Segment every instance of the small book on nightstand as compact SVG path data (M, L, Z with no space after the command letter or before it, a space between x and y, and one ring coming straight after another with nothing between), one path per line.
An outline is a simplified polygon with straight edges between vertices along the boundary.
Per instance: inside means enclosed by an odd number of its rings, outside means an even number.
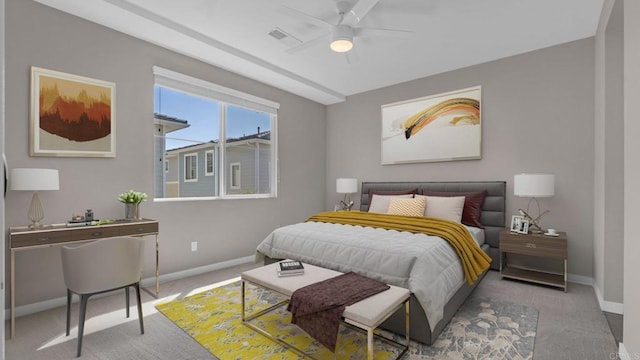
M288 261L283 261L278 264L278 276L282 277L287 276L304 275L304 268L303 264L299 261L291 260L286 260Z

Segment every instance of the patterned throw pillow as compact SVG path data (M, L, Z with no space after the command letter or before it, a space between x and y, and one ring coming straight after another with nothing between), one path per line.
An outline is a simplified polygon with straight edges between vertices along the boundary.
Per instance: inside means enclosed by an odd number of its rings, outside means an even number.
M385 195L373 194L371 200L370 206L368 211L378 213L387 213L389 206L391 198L413 198L414 194L412 192L411 194L393 195Z
M389 203L389 207L387 213L395 215L416 216L422 216L424 215L426 200L425 196L420 198L391 198Z

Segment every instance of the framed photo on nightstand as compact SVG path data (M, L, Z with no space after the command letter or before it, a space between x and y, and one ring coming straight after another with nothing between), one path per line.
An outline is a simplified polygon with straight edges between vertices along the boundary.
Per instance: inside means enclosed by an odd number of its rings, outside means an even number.
M523 217L524 216L513 215L512 217L510 231L513 232L524 234L528 234L529 224L529 220Z

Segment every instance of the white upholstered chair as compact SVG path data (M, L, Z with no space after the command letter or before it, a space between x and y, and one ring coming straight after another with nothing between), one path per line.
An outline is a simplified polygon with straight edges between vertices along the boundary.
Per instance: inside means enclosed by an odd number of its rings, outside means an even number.
M126 298L126 316L129 317L129 287L134 287L136 291L138 313L141 333L144 334L144 330L140 291L140 283L142 272L142 259L144 243L143 238L129 237L113 237L99 240L76 247L61 247L64 280L67 288L67 304L66 335L70 335L70 311L72 295L76 294L80 296L78 332L77 357L81 355L82 344L87 302L90 296L116 290L124 289Z

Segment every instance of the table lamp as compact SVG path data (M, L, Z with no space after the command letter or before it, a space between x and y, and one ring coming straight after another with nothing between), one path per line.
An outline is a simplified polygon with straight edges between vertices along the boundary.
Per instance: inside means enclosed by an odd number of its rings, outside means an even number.
M59 175L57 169L22 168L16 168L11 171L10 185L12 190L25 191L34 191L28 212L28 217L32 222L28 227L33 229L42 227L40 222L44 217L44 213L39 196L39 191L48 190L59 190Z
M358 180L354 178L337 178L336 183L336 193L344 194L344 198L341 204L342 210L350 211L354 203L354 202L350 200L349 194L356 193L358 192Z
M530 197L526 211L519 209L520 214L529 220L532 233L542 233L543 231L539 223L542 217L550 211L548 209L541 213L539 203L537 198L542 197L550 197L554 196L554 186L555 174L546 174L540 173L538 174L526 173L514 175L514 195L520 197ZM538 213L537 217L530 216L530 206L532 201L535 201L538 209Z

